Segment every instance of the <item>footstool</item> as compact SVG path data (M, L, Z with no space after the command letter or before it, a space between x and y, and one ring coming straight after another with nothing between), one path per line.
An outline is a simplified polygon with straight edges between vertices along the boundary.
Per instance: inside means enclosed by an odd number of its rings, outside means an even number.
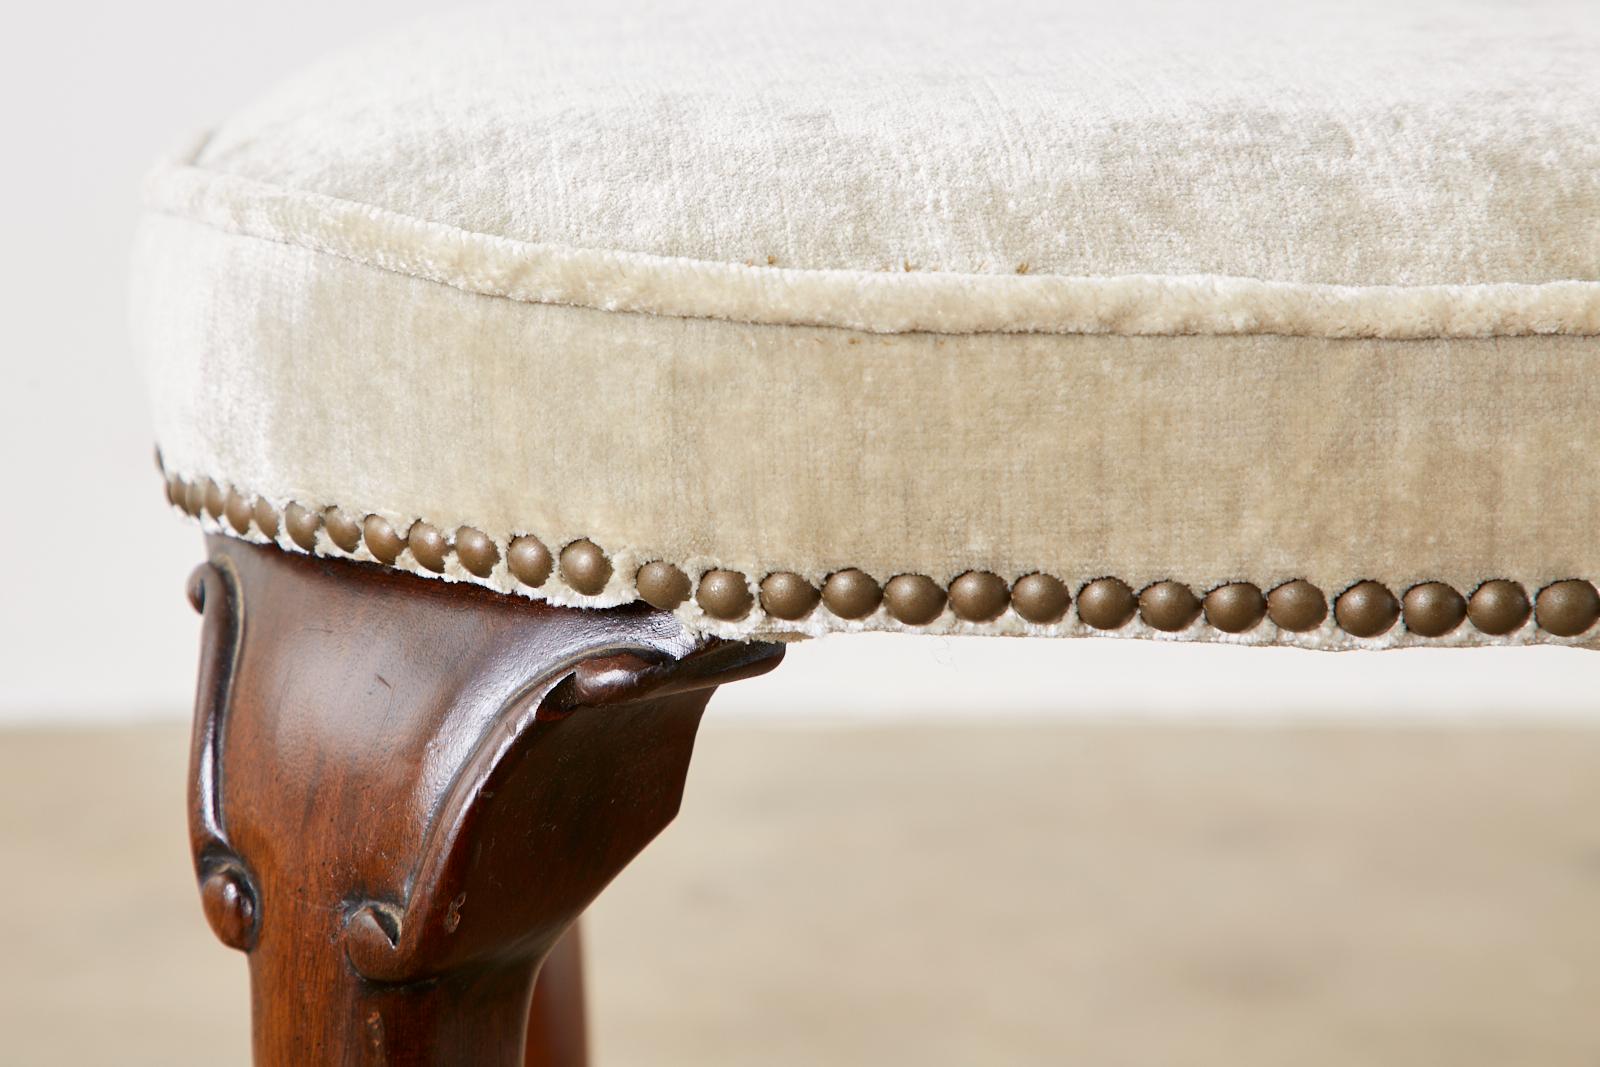
M597 3L442 16L341 53L282 84L152 174L135 255L132 329L147 368L167 499L205 529L208 556L189 587L204 624L189 796L193 848L205 914L219 938L250 955L256 1063L581 1064L584 1052L574 920L677 810L699 717L715 686L772 669L787 642L845 632L1128 637L1328 650L1542 643L1600 647L1600 23L1584 3L1465 5L1438 0L1041 5Z

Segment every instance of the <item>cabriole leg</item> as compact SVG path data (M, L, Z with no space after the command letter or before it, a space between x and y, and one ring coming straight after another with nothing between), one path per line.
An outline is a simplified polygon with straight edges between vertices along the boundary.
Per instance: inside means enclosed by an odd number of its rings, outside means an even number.
M545 960L536 983L530 1012L524 1067L586 1067L588 1060L588 1043L582 942L580 935L581 923L575 922L558 941Z
M638 606L596 612L564 609L345 561L314 559L215 536L190 588L205 631L191 765L191 836L205 913L219 939L249 954L257 1064L522 1064L534 981L541 962L587 904L676 814L700 714L716 684L766 671L782 656L777 646L693 639L669 615Z

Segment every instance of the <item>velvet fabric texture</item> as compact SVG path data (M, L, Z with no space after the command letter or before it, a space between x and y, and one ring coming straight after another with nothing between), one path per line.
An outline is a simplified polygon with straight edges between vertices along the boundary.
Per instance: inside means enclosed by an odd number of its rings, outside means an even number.
M452 563L445 577L585 606L628 602L641 563L822 579L842 567L949 580L969 570L1148 583L1312 580L1332 596L1358 580L1525 583L1600 577L1600 474L1592 458L1600 374L1600 22L1584 4L1274 3L1018 5L545 6L436 20L333 58L265 97L152 178L135 265L134 332L150 366L158 438L169 469L289 503L484 530L500 544L530 532L554 549L585 537L607 550L614 572L602 594L582 595L555 578L531 591L500 567L482 579ZM890 616L712 619L691 600L678 611L691 628L735 637L900 627ZM1413 643L1403 625L1367 641L1328 625L1304 635L1262 626L1234 637L1196 625L1178 636L1328 647ZM1010 612L979 625L944 614L922 631L1086 633L1074 616L1040 627ZM1443 643L1550 639L1531 625L1493 640L1465 625Z

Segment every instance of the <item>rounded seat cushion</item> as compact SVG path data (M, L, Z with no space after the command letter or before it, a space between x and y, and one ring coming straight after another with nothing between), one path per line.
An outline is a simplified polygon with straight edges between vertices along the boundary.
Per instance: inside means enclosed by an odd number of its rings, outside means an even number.
M1592 443L1600 397L1600 31L1584 3L1226 2L1205 4L548 5L435 19L334 57L280 86L150 178L134 273L134 334L150 369L156 430L173 501L211 526L293 550L340 554L568 604L606 606L642 599L675 610L690 629L733 637L811 636L832 630L1135 635L1326 647L1600 640L1600 473Z

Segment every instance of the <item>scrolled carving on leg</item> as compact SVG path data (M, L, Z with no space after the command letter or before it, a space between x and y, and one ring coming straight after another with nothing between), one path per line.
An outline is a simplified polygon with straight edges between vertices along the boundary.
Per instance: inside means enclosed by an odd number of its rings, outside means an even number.
M434 815L405 899L369 900L356 908L345 924L345 945L353 966L365 977L390 982L413 981L481 955L505 950L504 929L519 926L542 955L593 895L582 882L566 885L545 873L569 862L564 855L576 840L610 844L614 874L675 816L702 700L671 702L673 696L740 676L750 668L769 666L770 647L719 643L692 648L679 659L664 659L654 647L582 660L501 706ZM650 743L657 766L633 763L631 750L609 753L607 735ZM541 894L504 876L512 866L537 866ZM623 826L609 808L625 797L636 803ZM613 707L615 713L573 723L573 713ZM574 765L570 751L586 752L590 759ZM528 826L530 810L541 818Z
M580 911L676 813L700 714L715 685L772 668L781 648L690 639L669 614L638 606L602 611L564 609L340 561L317 560L212 537L211 562L196 573L205 633L191 790L195 853L208 917L224 942L251 952L257 1062L516 1063L537 964Z
M189 811L191 846L201 890L204 913L215 935L228 946L247 951L255 944L258 910L253 882L246 865L230 846L223 829L217 778L219 740L244 619L238 603L240 593L230 560L224 557L198 566L190 577L187 591L191 606L203 616L202 643L191 749Z

